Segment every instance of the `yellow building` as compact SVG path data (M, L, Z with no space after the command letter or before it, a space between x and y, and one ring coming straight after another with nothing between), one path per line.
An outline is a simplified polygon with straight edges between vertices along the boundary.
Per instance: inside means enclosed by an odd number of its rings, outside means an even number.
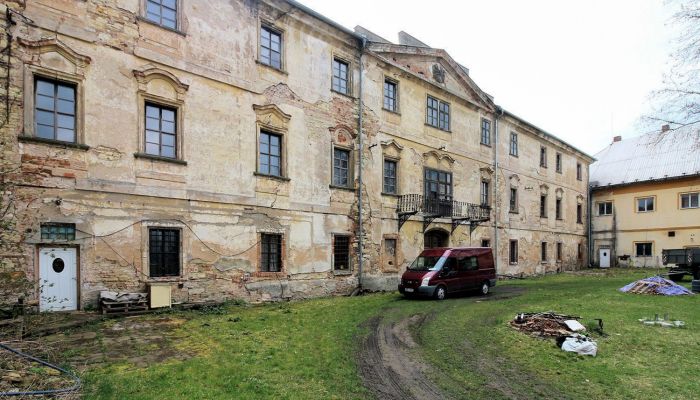
M623 140L618 135L610 146L595 155L597 161L591 165L590 177L592 209L591 236L592 261L600 267L616 266L655 267L662 265L661 255L663 249L700 247L700 127L695 124L673 130L664 125L661 131Z

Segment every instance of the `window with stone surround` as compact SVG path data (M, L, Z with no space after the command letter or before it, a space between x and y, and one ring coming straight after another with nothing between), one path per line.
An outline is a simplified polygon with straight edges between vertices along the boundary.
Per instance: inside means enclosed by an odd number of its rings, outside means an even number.
M562 260L563 247L563 243L561 242L557 242L556 247L556 258L557 262L561 262Z
M518 189L516 188L511 187L510 189L509 208L509 212L513 213L517 213L518 211Z
M397 166L398 164L396 160L386 159L384 160L383 177L383 192L387 194L397 194Z
M261 246L260 271L265 272L280 272L282 269L282 234L261 233Z
M280 177L282 176L282 170L281 166L282 158L282 140L281 135L274 134L266 131L261 131L259 138L259 173L265 175Z
M261 26L260 33L260 50L259 61L263 64L270 66L277 69L282 69L282 35L279 31L267 26Z
M547 195L542 194L540 197L540 217L542 218L546 218L547 216Z
M480 195L481 205L483 206L487 206L490 204L489 195L489 182L487 181L482 181L481 184L481 191Z
M333 269L336 271L350 271L350 235L334 234L333 237Z
M560 153L556 153L555 159L556 165L556 172L561 174L562 172L562 154Z
M177 157L177 109L169 107L147 102L145 106L145 153L151 155L176 159Z
M578 224L582 224L583 223L582 221L583 217L582 204L577 204L577 210L576 214L577 218L577 222Z
M481 118L481 144L485 145L490 146L491 142L491 121L485 118Z
M333 186L342 187L350 187L351 176L350 175L351 167L350 169L351 155L350 150L335 147L333 150Z
M556 199L555 208L555 216L557 220L562 220L562 199L558 198Z
M577 179L578 181L582 180L582 167L581 163L577 163L576 169Z
M349 63L345 61L338 58L334 58L332 65L332 90L344 94L350 94Z
M148 246L149 252L149 271L150 277L171 277L180 275L180 229L164 228L148 228L149 240Z
M444 131L450 131L450 107L449 103L437 99L431 96L427 96L427 108L426 123L429 125Z
M509 155L517 157L518 155L518 137L517 133L513 132L511 132L510 137L510 150Z
M40 138L72 143L76 143L76 88L75 84L58 81L36 76L35 87L35 113L34 111L36 137Z
M547 242L541 242L541 261L542 263L546 263L548 259L547 250Z
M512 264L517 264L518 262L518 240L510 240L509 243L509 263Z
M547 168L547 151L546 147L542 146L541 145L540 152L540 167Z
M384 100L383 105L384 109L394 112L398 112L398 82L389 78L385 78L384 85Z

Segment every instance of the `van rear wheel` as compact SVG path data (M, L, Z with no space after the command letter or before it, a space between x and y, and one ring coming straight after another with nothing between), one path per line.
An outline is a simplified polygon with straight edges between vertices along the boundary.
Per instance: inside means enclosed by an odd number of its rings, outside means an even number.
M447 292L446 291L446 287L441 285L437 287L434 293L434 298L438 300L444 300L446 297Z
M488 295L490 290L490 286L488 282L483 282L481 286L481 294L484 295Z

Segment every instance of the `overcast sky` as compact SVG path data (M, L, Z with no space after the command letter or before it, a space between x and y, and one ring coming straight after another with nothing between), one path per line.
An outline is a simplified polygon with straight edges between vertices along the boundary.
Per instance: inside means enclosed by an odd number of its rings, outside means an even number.
M360 25L391 41L397 42L397 33L403 30L431 46L445 49L456 60L469 68L471 76L482 89L494 96L497 104L592 155L607 146L615 135L630 137L649 131L649 127L640 124L640 116L649 110L649 93L660 87L663 74L668 67L673 35L667 21L673 10L662 0L597 0L591 1L537 0L426 1L398 0L355 0L351 2L324 0L299 0L303 4L349 28Z

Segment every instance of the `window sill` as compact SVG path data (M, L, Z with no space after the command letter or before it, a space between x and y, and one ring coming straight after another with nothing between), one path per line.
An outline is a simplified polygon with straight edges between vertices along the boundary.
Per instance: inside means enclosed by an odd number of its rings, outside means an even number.
M382 110L396 115L401 116L401 114L400 112L396 110L392 110L384 107L382 107Z
M395 193L393 193L381 192L381 195L384 196L394 197L396 198L400 197L400 195Z
M288 277L285 271L281 270L282 271L256 271L252 273L252 276L256 278L278 278L276 279L284 278L288 278Z
M520 213L517 211L509 211L509 214L514 214L516 215Z
M66 148L71 148L85 151L90 149L90 146L83 144L70 142L66 142L57 140L41 138L38 137L21 135L17 137L20 142L31 143L37 143Z
M563 218L556 218L556 222L557 221L563 222Z
M485 146L490 148L492 147L491 144L489 144L481 142L480 145Z
M356 189L351 187L346 186L342 186L332 185L333 184L329 185L329 188L334 189L349 191L354 192L356 191Z
M509 262L509 265L518 265L518 262Z
M518 154L515 154L509 153L509 156L517 158L519 158Z
M355 100L355 97L350 93L345 93L338 91L334 89L331 89L331 92L334 93L347 97L353 100Z
M267 178L275 180L284 181L290 181L291 179L287 177L283 176L279 176L266 174L258 172L254 172L254 176L257 176L263 178Z
M350 270L333 270L333 275L338 276L347 276L352 275L352 271Z
M263 62L256 58L255 63L262 67L272 70L276 72L284 75L288 75L288 73L286 70L272 66Z
M135 158L141 158L156 161L166 162L169 163L186 166L187 162L183 160L171 158L160 156L153 155L145 153L138 152L133 154Z
M150 276L146 279L146 283L177 283L181 282L184 278L183 276L172 276L154 277L150 277Z
M431 125L428 123L424 123L425 126L432 128L436 130L438 130L445 133L451 134L453 132L450 130L445 130L433 125Z
M182 31L177 29L171 28L161 25L142 16L137 16L137 20L144 22L150 25L152 25L162 29L168 31L175 33L184 37L188 36L187 35L186 33Z

